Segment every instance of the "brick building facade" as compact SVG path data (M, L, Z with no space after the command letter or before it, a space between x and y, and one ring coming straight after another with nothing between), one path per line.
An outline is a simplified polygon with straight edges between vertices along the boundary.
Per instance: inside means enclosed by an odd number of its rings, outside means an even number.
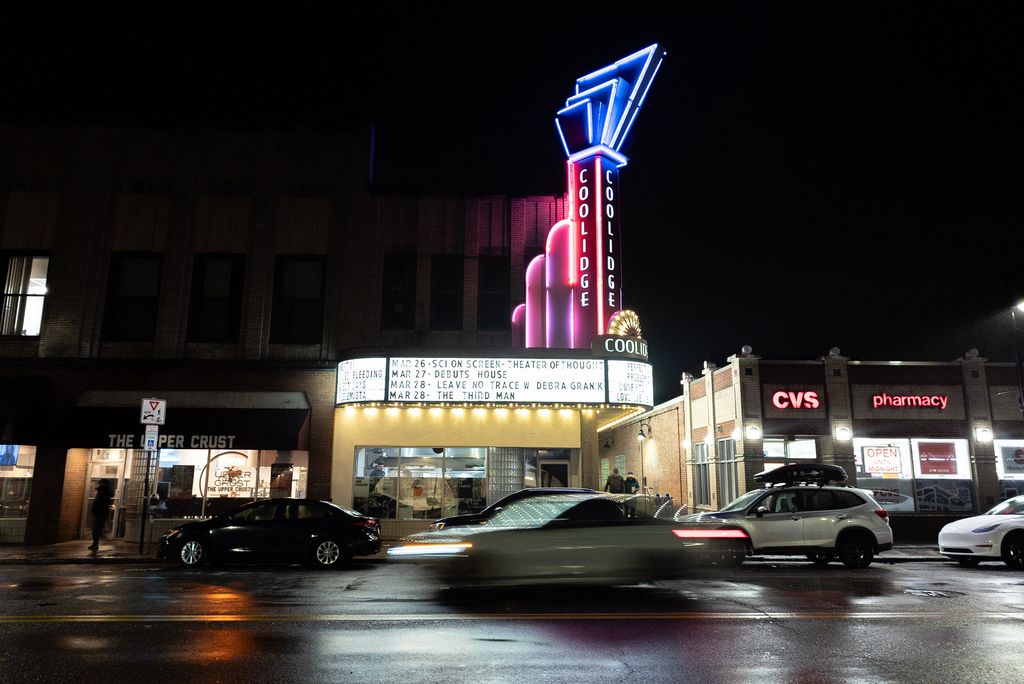
M81 536L93 470L114 473L114 461L101 461L97 451L129 443L91 443L86 423L91 410L135 411L141 398L172 395L163 432L174 433L175 415L191 410L199 424L250 409L308 412L302 430L266 451L257 434L238 452L250 460L260 481L266 453L304 462L304 494L331 497L334 390L336 363L355 347L510 347L510 303L523 300L525 264L542 250L549 226L566 216L563 196L516 197L398 196L375 191L370 181L372 143L369 130L160 131L110 127L0 127L0 132L0 267L4 272L4 325L0 339L0 382L4 386L2 443L20 446L20 464L0 472L12 495L3 501L11 519L0 541L52 542ZM129 482L137 491L142 451L133 442L121 467L134 470ZM177 446L206 443L189 434ZM272 429L239 423L239 431ZM129 431L123 424L110 427L111 435Z
M955 362L860 362L843 357L837 349L814 361L778 361L762 359L748 350L730 357L723 368L707 363L701 377L682 375L680 396L641 415L613 423L600 431L603 468L618 460L635 473L645 472L650 493L672 495L676 504L694 512L718 510L741 493L757 487L754 474L779 465L806 460L841 465L856 484L873 491L881 504L891 511L895 533L930 539L948 519L984 511L1003 499L1024 491L1024 421L1018 403L1017 370L1013 364L991 363L971 350ZM637 440L641 423L650 424L649 438Z

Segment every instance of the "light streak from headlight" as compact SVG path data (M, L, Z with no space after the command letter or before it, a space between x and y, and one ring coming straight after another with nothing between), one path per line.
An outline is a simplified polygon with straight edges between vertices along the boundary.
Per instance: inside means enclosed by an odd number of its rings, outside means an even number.
M392 547L387 550L388 556L442 556L460 554L473 547L471 543L452 543L444 544L438 543L436 544L415 544Z

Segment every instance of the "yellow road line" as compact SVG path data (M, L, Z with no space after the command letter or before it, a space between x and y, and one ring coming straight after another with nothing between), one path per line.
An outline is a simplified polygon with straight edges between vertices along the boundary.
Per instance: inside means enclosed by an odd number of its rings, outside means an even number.
M968 618L983 620L1024 620L1024 612L959 612L955 613L931 612L831 612L730 612L598 613L479 613L457 614L367 614L305 615L215 614L191 615L49 615L0 616L0 624L25 623L101 622L350 622L517 621L588 620L722 620L744 621L783 620L887 620L922 619L933 620L947 617L961 620Z

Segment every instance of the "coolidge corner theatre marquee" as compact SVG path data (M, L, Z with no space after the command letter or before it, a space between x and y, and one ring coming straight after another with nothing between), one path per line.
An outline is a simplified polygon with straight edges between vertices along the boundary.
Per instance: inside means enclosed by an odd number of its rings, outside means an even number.
M665 52L656 44L576 80L574 92L556 115L556 128L567 156L568 218L550 227L543 252L528 263L525 274L526 301L512 311L512 349L475 354L466 350L408 350L362 354L338 363L332 493L362 513L380 517L386 538L421 529L438 517L477 511L509 493L531 486L576 486L601 488L597 428L653 406L653 376L637 313L624 307L622 273L623 232L618 210L619 170L629 162L622 152Z

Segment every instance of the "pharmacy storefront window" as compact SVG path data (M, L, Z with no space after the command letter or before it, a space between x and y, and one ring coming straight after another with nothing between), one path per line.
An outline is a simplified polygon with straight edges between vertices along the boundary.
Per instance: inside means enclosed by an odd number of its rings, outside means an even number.
M973 488L966 440L918 439L853 439L857 469L857 485L873 491L875 499L887 510L895 512L969 512L973 510Z
M1024 494L1024 440L994 440L997 472L999 480L1001 500Z

